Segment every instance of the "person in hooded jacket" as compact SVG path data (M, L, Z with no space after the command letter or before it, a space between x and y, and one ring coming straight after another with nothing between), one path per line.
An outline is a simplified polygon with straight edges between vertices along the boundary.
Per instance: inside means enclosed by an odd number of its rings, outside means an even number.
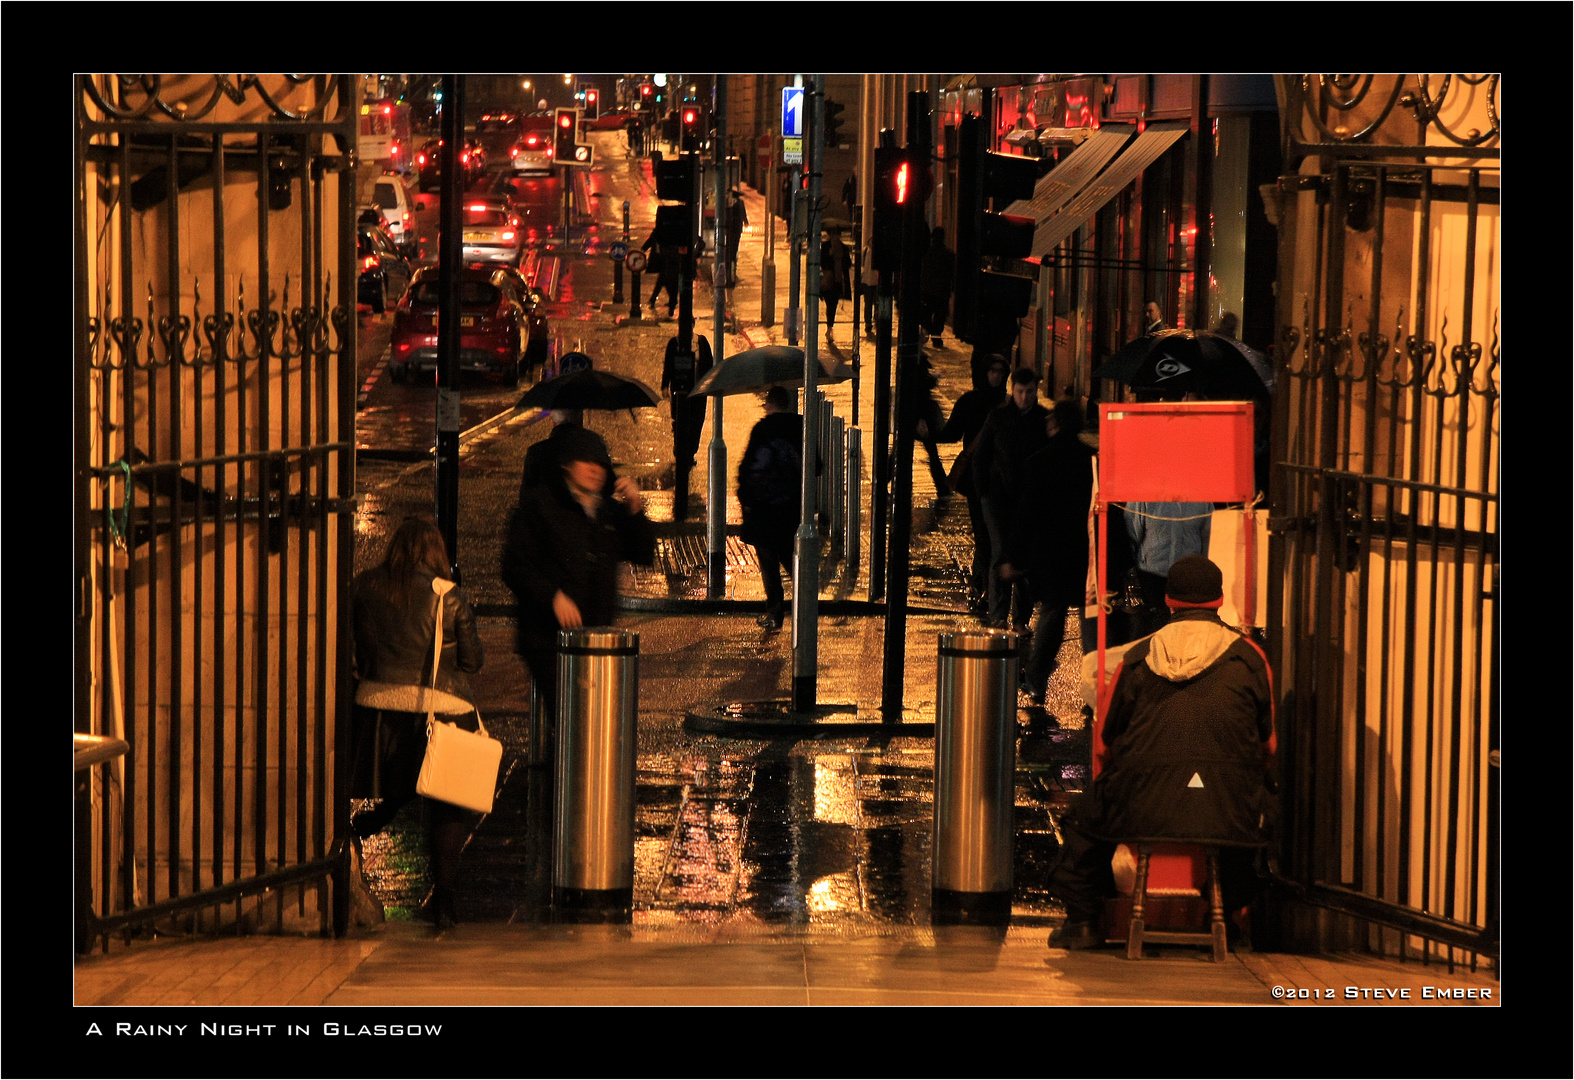
M972 460L978 438L990 412L1004 401L1007 392L1005 386L1009 371L1008 361L1000 354L989 354L983 361L983 373L974 362L974 386L959 397L943 426L936 432L928 431L925 419L918 420L919 437L931 437L934 443L962 442L962 449L955 460L948 481L948 487L966 499L974 542L974 551L969 582L971 610L980 614L986 611L991 549L988 530L983 513L981 497L972 475Z
M1060 822L1064 843L1050 877L1049 892L1067 905L1067 923L1049 936L1049 946L1072 949L1094 946L1101 940L1094 927L1105 899L1116 895L1111 863L1117 843L1140 840L1221 844L1221 880L1226 910L1235 911L1250 903L1256 888L1255 851L1269 835L1274 814L1272 765L1276 742L1271 672L1261 648L1218 618L1223 598L1221 570L1208 558L1191 554L1174 562L1167 583L1168 625L1130 646L1105 687L1103 718L1093 733L1094 780Z
M595 433L581 427L564 427L562 436L554 435L556 472L524 493L511 519L503 555L502 578L519 600L516 649L529 668L547 718L555 718L557 702L557 647L559 630L611 625L616 615L618 564L621 560L650 566L655 556L655 530L644 513L641 493L632 478L615 476L605 442Z
M474 732L480 724L467 676L482 669L483 652L472 609L452 583L446 545L436 520L428 516L411 516L396 530L383 563L355 578L352 588L355 687L351 797L379 801L351 817L354 860L359 864L360 840L381 831L416 794L416 784L425 754L428 708L441 720ZM472 811L431 799L427 805L428 845L433 889L426 913L442 929L457 923L454 902L455 871L466 838L478 819ZM442 617L442 643L433 674L438 611Z

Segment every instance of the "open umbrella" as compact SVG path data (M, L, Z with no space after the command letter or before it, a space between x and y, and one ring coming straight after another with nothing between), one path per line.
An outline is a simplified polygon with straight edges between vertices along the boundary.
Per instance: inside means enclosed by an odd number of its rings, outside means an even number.
M565 373L538 383L520 397L519 406L561 410L572 409L610 410L656 406L659 402L659 394L641 381L590 368L585 368Z
M795 347L772 345L742 351L719 360L696 384L692 393L696 396L720 396L764 390L774 385L802 387L804 372L804 350ZM852 370L844 363L828 371L822 358L820 382L840 382L852 377Z
M1147 334L1134 339L1124 345L1092 371L1092 377L1126 382L1136 373L1161 335L1155 334ZM1183 333L1185 331L1162 331L1163 335Z
M1269 395L1272 371L1265 358L1258 357L1256 362L1247 355L1251 350L1240 341L1218 334L1185 330L1170 330L1139 340L1147 343L1139 363L1123 380L1135 388L1157 389L1177 393L1194 393L1207 400L1266 400ZM1133 342L1100 367L1097 377L1112 378L1106 371L1121 353L1126 353L1121 366L1129 365L1131 356L1138 350L1126 351L1138 343Z

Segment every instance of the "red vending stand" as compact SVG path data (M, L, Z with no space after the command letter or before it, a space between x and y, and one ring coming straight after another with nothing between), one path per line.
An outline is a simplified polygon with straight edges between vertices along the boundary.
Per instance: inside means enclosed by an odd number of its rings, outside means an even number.
M1105 685L1107 523L1108 502L1183 501L1250 504L1254 497L1253 422L1254 403L1243 401L1197 401L1185 402L1100 404L1097 581L1098 600L1097 691L1101 723ZM1255 612L1253 573L1247 572L1245 612ZM1253 528L1246 533L1246 567L1255 569Z

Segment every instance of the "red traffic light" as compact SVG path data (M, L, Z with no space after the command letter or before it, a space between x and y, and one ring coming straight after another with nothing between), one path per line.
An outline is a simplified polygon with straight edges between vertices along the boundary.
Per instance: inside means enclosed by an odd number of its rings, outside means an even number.
M692 125L697 122L698 114L696 109L685 109L682 114L682 123L685 125Z
M641 97L650 97L653 91L653 87L649 84L642 84L640 88Z
M573 118L570 112L559 110L557 117L557 123L560 128L568 129L573 127Z
M596 101L598 95L596 89L586 89L586 98L587 102L592 102Z

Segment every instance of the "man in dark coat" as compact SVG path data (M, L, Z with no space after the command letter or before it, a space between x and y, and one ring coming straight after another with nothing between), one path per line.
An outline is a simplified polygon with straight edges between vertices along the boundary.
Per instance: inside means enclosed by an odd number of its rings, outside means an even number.
M616 613L617 565L621 560L649 566L655 559L655 531L644 513L639 489L629 477L616 477L602 437L582 428L567 428L556 452L558 474L528 490L514 511L503 556L503 579L519 600L516 648L530 669L548 718L556 717L557 636L560 629L611 625Z
M1006 579L1024 578L1029 595L1039 609L1039 618L1022 682L1032 703L1042 705L1067 626L1068 610L1084 604L1088 562L1088 518L1093 486L1092 450L1077 437L1082 429L1082 411L1075 402L1058 401L1045 422L1047 445L1029 457L1022 468L1020 493L1000 569Z
M690 393L698 381L708 373L713 365L713 352L705 335L694 335L692 352L682 350L679 336L670 338L665 350L660 391L669 398L674 458L674 520L685 520L688 512L690 477L701 441L708 399Z
M953 465L949 480L950 489L965 497L975 545L970 579L971 605L976 614L986 611L991 549L980 498L972 477L972 462L977 440L991 410L1001 404L1006 395L1005 383L1009 372L1007 361L998 354L990 354L984 361L984 371L980 374L975 363L974 386L958 399L949 417L938 432L928 432L926 421L919 419L917 431L920 437L931 437L935 443L962 442L962 449Z
M771 387L765 398L766 415L753 427L739 467L737 492L742 511L741 538L755 548L766 596L766 614L758 621L769 630L780 629L784 615L783 568L790 576L796 531L801 519L801 502L803 419L793 412L793 393L784 387Z
M923 256L921 267L921 280L922 324L925 332L931 337L931 346L939 348L942 343L941 336L949 310L954 274L955 256L945 243L945 230L937 226L932 230L930 244Z
M1116 894L1110 862L1117 843L1127 841L1189 841L1222 844L1221 875L1226 910L1234 911L1251 902L1256 885L1252 846L1263 843L1273 816L1272 761L1276 743L1271 675L1265 656L1255 644L1218 619L1223 594L1220 568L1203 556L1188 555L1173 564L1166 589L1172 619L1163 629L1131 646L1106 686L1102 721L1094 728L1094 782L1062 818L1063 848L1051 875L1050 892L1067 905L1067 924L1050 936L1050 947L1085 948L1099 941L1093 927L1104 900Z
M1012 583L1001 578L1000 569L1008 528L1020 494L1020 471L1027 458L1046 444L1045 423L1049 412L1036 401L1039 376L1032 368L1020 367L1012 375L1011 397L992 411L978 437L972 465L974 482L981 497L982 508L991 546L987 624L993 626L1025 629L1032 610L1025 587L1014 591Z

